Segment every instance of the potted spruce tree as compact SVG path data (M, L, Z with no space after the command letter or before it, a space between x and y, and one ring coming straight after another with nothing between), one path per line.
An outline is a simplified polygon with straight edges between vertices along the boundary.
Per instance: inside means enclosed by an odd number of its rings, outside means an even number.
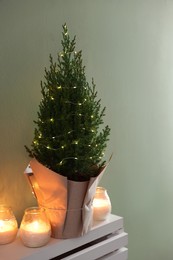
M101 100L97 98L97 93L93 79L91 85L86 81L85 68L82 63L82 51L75 51L76 43L76 38L70 39L66 24L63 25L62 40L62 51L58 53L56 63L50 54L50 66L49 70L45 69L45 81L41 83L41 87L42 99L39 106L38 120L34 121L36 125L35 129L34 138L30 148L26 147L29 154L32 159L29 166L26 171L39 204L47 209L52 227L53 237L60 238L67 238L81 235L87 232L90 227L92 215L91 206L96 187L104 169L105 169L104 153L110 132L109 126L105 126L101 129L105 112L105 107L101 109Z

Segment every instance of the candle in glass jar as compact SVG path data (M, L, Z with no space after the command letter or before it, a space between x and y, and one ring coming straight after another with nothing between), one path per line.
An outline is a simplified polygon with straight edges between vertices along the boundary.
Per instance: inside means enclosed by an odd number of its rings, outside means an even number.
M25 216L21 224L20 231L20 236L23 243L25 245L29 247L39 247L43 246L48 243L49 239L50 241L51 230L50 223L44 219L42 220L40 214L40 220L39 218L39 214L38 216L34 214L37 214L36 209L33 216L33 221L25 221ZM32 217L32 212L31 214L31 219Z
M34 221L34 222L24 225L20 230L20 235L24 244L25 245L31 247L39 247L44 245L48 243L51 234L50 227L43 222L39 221Z
M105 220L107 218L111 211L111 203L108 195L106 189L105 189L102 187L97 187L95 195L93 202L93 219L96 220L100 220L98 221Z
M4 206L0 206L0 242L1 246L3 244L11 243L16 237L18 229L17 222L15 218L13 213L9 207Z

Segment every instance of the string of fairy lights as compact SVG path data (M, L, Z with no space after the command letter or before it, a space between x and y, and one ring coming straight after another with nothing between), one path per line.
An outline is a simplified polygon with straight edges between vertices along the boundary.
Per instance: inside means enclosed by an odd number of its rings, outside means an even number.
M48 150L54 151L58 151L58 150L62 149L62 150L66 148L66 144L62 145L59 147L54 148L49 145L44 145L44 143L46 143L50 141L50 140L54 140L62 138L63 140L63 138L66 134L57 135L57 136L43 138L43 141L41 142L42 137L42 133L39 133L38 137L39 141L39 142L36 140L33 141L34 145L42 145L42 147L44 147ZM62 166L65 161L70 160L79 160L79 158L75 156L70 156L68 157L64 157L61 161L57 163L57 165ZM78 145L80 142L80 140L73 140L70 145ZM93 146L97 147L98 146L97 142L96 144L92 143L93 144L89 144L86 146L93 148ZM80 154L80 160L86 160L86 154L85 156L81 156ZM69 130L67 134L69 135L74 132L76 131L72 130L70 132ZM104 152L101 152L102 156L99 156L99 160L100 158L101 160L104 155ZM89 160L91 160L94 158L91 156L90 155ZM92 128L91 131L91 132L95 132ZM82 129L85 130L85 128Z
M64 27L64 31L63 36L64 40L63 45L63 51L58 53L58 57L59 65L53 62L52 56L50 54L50 72L45 69L47 83L42 84L42 92L43 96L41 106L41 112L37 121L38 129L36 129L35 137L32 143L32 146L38 154L47 149L51 157L56 152L59 157L58 166L63 166L68 160L83 161L89 160L93 166L95 163L102 159L104 155L103 149L105 146L102 140L105 140L106 130L98 133L99 125L102 121L103 111L99 112L100 106L100 100L95 101L97 94L95 87L94 81L92 81L92 89L86 81L85 77L84 66L82 68L81 51L77 52L75 50L75 37L70 43L66 24ZM70 82L70 85L62 83L63 76L70 76L64 72L69 66L75 77L78 73L75 83ZM60 98L62 106L60 110L65 111L62 115L56 112L52 114L51 109L55 107L58 98ZM58 124L65 125L64 132L56 135L55 133ZM50 102L51 101L50 111L47 111L44 115L44 110ZM79 92L77 102L75 102L76 99L75 94ZM46 126L50 126L50 130L46 132ZM72 125L68 124L68 120L72 120ZM76 129L70 129L77 123ZM60 77L59 83L57 81L58 77ZM71 99L67 97L72 94ZM67 83L69 83L69 79L67 77ZM52 133L51 134L52 129L55 129ZM58 127L57 132L60 131ZM85 154L83 151L84 148Z
M39 142L36 140L33 141L34 145L42 145L43 148L44 146L47 150L56 151L57 151L61 149L65 149L66 148L66 144L62 145L59 147L54 148L49 145L44 145L44 143L46 143L51 140L55 140L63 137L64 136L66 135L64 134L62 134L60 135L47 138L44 138L42 143L41 141L42 137L42 135L40 132L38 136ZM79 158L71 156L70 157L66 157L61 160L58 164L59 165L63 165L63 162L70 159L78 160ZM78 140L73 140L70 145L77 145L81 142ZM95 146L93 142L91 146L91 144L86 145L89 147L93 148L93 146L98 147L98 145L96 142ZM85 159L86 161L86 156L80 156L80 160L84 160ZM99 159L102 159L103 155L104 157L104 152L102 152L102 156L99 157ZM75 131L73 130L72 130L67 133L70 134ZM94 158L91 156L88 158L91 160ZM94 132L93 130L92 132Z
M75 131L76 130L71 130L67 132L67 133L51 137L42 138L42 133L39 133L38 135L39 143L37 139L33 141L34 145L38 146L41 145L47 149L47 150L56 151L62 149L62 150L66 148L66 144L64 144L59 147L54 148L49 145L48 145L44 143L48 143L52 140L59 140L60 138L64 139L62 138L67 134L69 135L74 133ZM68 157L64 157L61 161L57 163L57 165L62 166L65 161L70 160L79 160L79 158L75 156L70 156ZM84 98L83 102L73 102L69 100L65 100L64 103L66 104L70 104L81 107L87 100L88 99ZM79 113L70 113L69 117L70 116L74 116L74 117L78 116L80 117L84 116L84 114L77 112ZM45 122L41 121L42 123L46 123L49 121L50 123L54 123L55 122L55 119L52 117ZM71 87L63 87L60 85L55 88L58 90L68 89ZM80 140L73 140L71 143L71 145L78 145L80 142ZM89 144L86 146L93 148L93 146L97 147L99 145L96 143L91 143L93 144ZM84 156L80 156L80 160L86 160L86 155ZM101 152L102 156L99 156L99 160L100 158L101 160L104 155L104 152ZM51 94L49 98L53 101L54 101L54 98ZM94 133L97 131L93 129L88 130L93 133ZM93 113L92 115L91 113L90 118L93 119L94 117ZM87 129L84 127L80 128L84 131ZM76 85L71 88L73 89L77 89ZM89 160L91 160L94 158L91 156L90 155ZM58 118L57 120L61 121L61 118Z
M54 148L49 145L43 144L52 141L50 140L55 140L55 141L61 138L63 139L64 136L72 134L76 131L75 130L71 130L67 132L67 133L55 136L47 137L43 139L42 138L42 134L43 133L39 133L38 136L39 142L36 140L33 141L34 145L42 145L43 148L44 146L47 150L56 151L57 151L61 149L65 149L66 148L66 144L64 144L59 147ZM70 160L79 160L79 158L74 156L70 156L68 157L64 157L61 161L57 163L57 165L62 166L65 161ZM63 103L69 104L67 103L71 104L81 106L87 101L86 97L83 102L72 102L68 100ZM71 143L71 145L78 145L80 141L78 140L73 140ZM70 116L81 116L84 114L80 113L71 113ZM92 143L93 144L89 144L86 146L93 148L93 146L97 147L98 146L97 142L96 144ZM55 120L55 119L52 117L47 120L48 121L54 124ZM86 160L86 154L85 156L81 156L80 154L80 160ZM101 160L104 155L104 152L101 152L102 156L99 156L99 160L100 158ZM89 129L89 131L93 133L96 132L94 129ZM83 127L80 129L84 131L87 129L84 127ZM94 117L93 113L90 117L92 120ZM56 88L58 89L62 89L62 86L60 86ZM91 156L90 155L89 160L91 160L94 158ZM51 100L55 100L54 99L51 95ZM57 119L56 120L61 120L61 118ZM45 121L43 122L42 120L42 123L46 123ZM76 87L72 87L75 89L76 89ZM42 139L42 141L40 140Z

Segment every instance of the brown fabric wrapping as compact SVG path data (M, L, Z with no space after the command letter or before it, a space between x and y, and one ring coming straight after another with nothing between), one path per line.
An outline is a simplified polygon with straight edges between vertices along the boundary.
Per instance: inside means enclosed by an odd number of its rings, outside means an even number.
M83 235L89 231L91 227L92 221L92 202L95 192L97 186L104 172L106 167L102 170L98 177L89 179L89 181L81 182L70 181L65 177L52 171L44 166L35 159L32 159L29 164L25 171L25 173L28 178L39 205L45 208L47 212L51 224L52 230L52 237L57 238L66 238L77 237Z

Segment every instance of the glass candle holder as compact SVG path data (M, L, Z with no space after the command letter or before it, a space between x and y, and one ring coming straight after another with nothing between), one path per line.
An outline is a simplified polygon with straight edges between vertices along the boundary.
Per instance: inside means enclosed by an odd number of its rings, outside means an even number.
M11 208L7 206L3 205L0 205L0 242L1 246L3 244L11 243L16 237L18 229L18 225L15 217Z
M106 219L109 215L111 212L111 202L106 189L102 187L98 187L97 186L96 191L93 201L93 219L97 221L101 221Z
M21 223L20 230L20 237L24 245L28 247L40 247L45 245L49 242L51 234L51 228L50 223L46 215L45 209L40 207L33 207L26 209Z

